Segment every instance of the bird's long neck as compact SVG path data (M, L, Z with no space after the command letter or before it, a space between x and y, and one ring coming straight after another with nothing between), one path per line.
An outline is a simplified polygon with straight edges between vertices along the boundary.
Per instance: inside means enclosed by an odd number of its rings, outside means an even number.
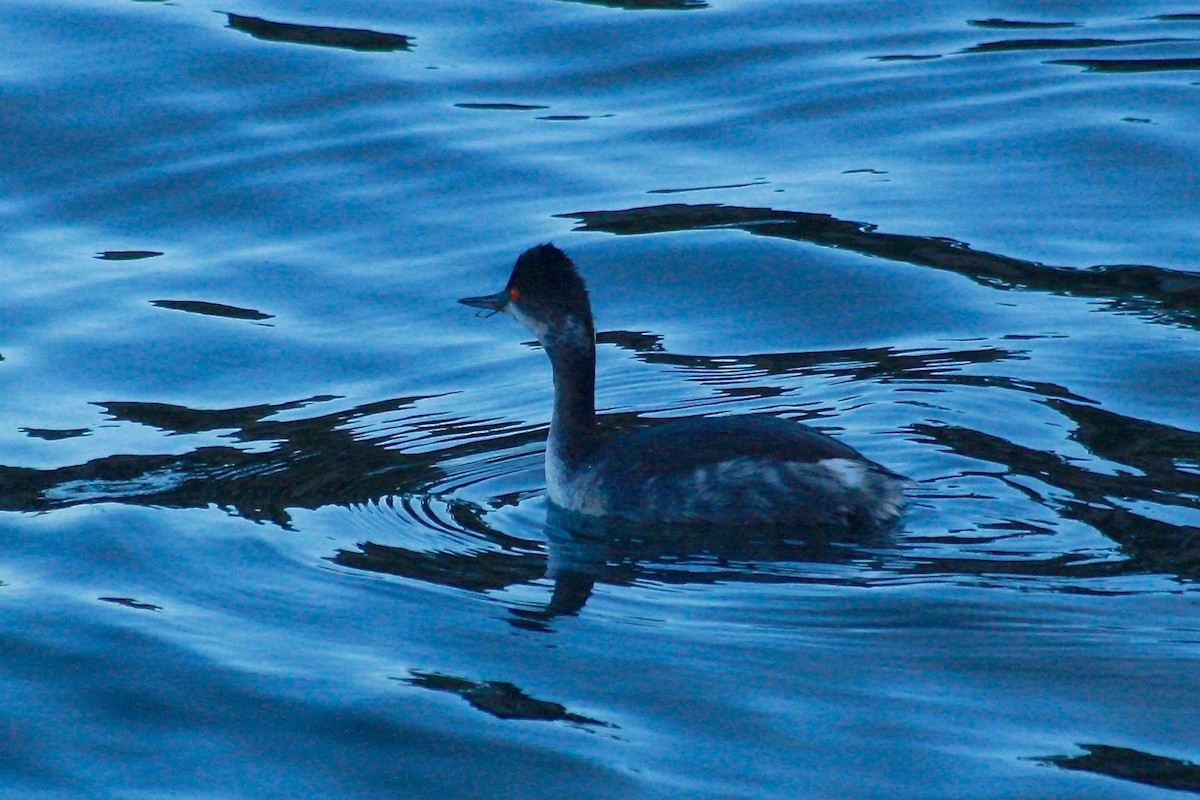
M554 389L554 400L548 446L555 455L570 464L585 458L594 446L596 437L595 400L595 344L589 340L585 346L572 346L560 348L551 353Z

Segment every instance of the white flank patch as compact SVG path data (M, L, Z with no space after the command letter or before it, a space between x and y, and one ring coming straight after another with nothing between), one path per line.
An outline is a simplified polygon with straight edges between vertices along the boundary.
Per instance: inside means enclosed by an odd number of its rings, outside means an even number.
M821 460L816 462L832 474L836 480L849 490L861 489L868 472L868 467L861 462L849 459L834 458Z

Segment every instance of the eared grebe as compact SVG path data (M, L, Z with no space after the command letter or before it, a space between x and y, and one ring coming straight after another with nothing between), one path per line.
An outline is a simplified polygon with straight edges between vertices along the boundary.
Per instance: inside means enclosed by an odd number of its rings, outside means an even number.
M601 438L595 418L595 328L585 285L570 259L553 244L542 244L520 255L504 290L496 294L459 300L470 307L506 312L532 331L550 358L553 372L554 402L546 453L546 476L549 499L558 507L590 517L611 518L646 524L886 524L896 519L904 508L904 478L865 458L852 448L802 424L761 415L690 419L664 424L610 440Z

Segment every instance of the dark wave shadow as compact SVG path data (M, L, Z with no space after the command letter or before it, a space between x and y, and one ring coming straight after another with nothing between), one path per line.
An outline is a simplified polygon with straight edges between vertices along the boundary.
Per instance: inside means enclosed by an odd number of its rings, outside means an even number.
M710 204L671 204L618 210L573 212L556 216L580 221L576 229L629 235L675 231L737 228L756 235L776 237L854 251L866 255L952 272L993 288L1032 291L1103 300L1115 310L1132 311L1154 320L1168 321L1193 328L1200 327L1200 274L1172 270L1146 265L1100 265L1083 268L1056 266L973 249L968 244L950 238L883 233L870 223L843 220L824 214Z
M44 470L0 465L0 506L2 510L36 512L77 505L110 502L172 508L220 507L248 519L290 526L289 509L368 503L390 495L421 494L446 476L440 461L530 443L539 435L529 430L506 432L497 425L450 417L431 417L417 413L415 406L424 397L404 397L328 414L290 420L273 417L337 398L326 396L278 404L214 410L145 402L97 402L110 419L149 426L169 435L215 433L230 444L201 446L182 454L109 455L80 464ZM458 442L433 452L412 453L387 446L404 434L453 439ZM369 420L398 416L393 426L377 434L362 434L355 429ZM495 436L482 441L477 434L486 430Z
M1060 385L1045 381L1032 381L999 375L978 374L964 371L966 366L993 364L1024 358L1024 351L1018 347L988 346L899 351L892 348L854 348L809 352L783 352L719 355L694 355L665 352L659 336L646 332L611 331L598 334L597 343L612 344L635 353L637 359L649 364L668 366L687 373L689 379L713 388L720 402L726 396L763 399L782 395L789 390L779 387L779 378L787 376L816 376L881 383L903 382L907 386L920 385L950 387L994 388L1033 394L1040 397L1068 399L1081 403L1092 402ZM632 415L608 414L603 423L624 429L619 420Z
M227 15L229 28L246 33L259 40L340 48L366 52L406 51L411 49L413 37L364 29L354 29L280 22L226 12L219 12Z
M453 550L448 546L428 550L370 541L359 542L354 550L340 549L328 559L338 565L371 572L394 575L437 585L476 592L489 592L536 581L545 575L547 560L544 545L540 542L507 534L484 522L485 510L467 503L450 503L448 511L458 530L469 534L464 544L461 540Z
M1192 38L1159 37L1119 39L1078 36L1039 36L985 41L952 52L924 54L891 54L873 57L879 61L920 60L938 59L947 56L979 55L1037 51L1096 49L1169 44L1196 41ZM1147 71L1181 69L1190 69L1185 65L1194 59L1167 59L1093 60L1051 60L1042 63L1084 66L1093 71ZM992 18L967 20L969 27L1002 31L1044 31L1079 28L1078 23L1063 21L1040 22ZM1152 17L1159 21L1182 21L1186 15Z
M204 434L208 443L180 454L176 444L157 454L115 454L53 469L0 466L0 511L36 512L99 502L173 508L220 508L247 519L290 527L292 510L337 506L353 510L385 507L395 512L377 542L372 535L330 557L337 564L481 593L551 579L555 585L545 607L515 616L531 624L582 608L594 583L814 580L810 572L795 566L857 557L869 543L788 535L751 539L693 530L647 536L631 529L599 536L560 533L569 526L548 525L542 541L497 530L492 513L528 501L527 494L496 496L484 507L455 497L455 488L507 472L514 453L537 460L545 428L425 413L418 397L404 397L323 414L311 413L337 398L322 396L289 402L213 410L158 403L113 401L97 404L111 420L148 426L169 437ZM1123 416L1098 408L1062 387L963 369L1021 357L1021 350L986 345L924 352L872 349L716 357L669 353L653 333L610 331L600 341L631 350L639 359L684 370L690 378L741 398L778 396L780 377L822 375L901 384L905 387L980 386L1029 393L1064 417L1072 439L1107 465L1100 472L1084 463L960 426L922 422L907 430L912 438L1000 468L987 476L1001 480L1062 517L1086 523L1120 546L1125 559L1096 561L1092 551L1033 559L1023 556L981 558L951 546L889 567L887 579L926 573L1035 575L1074 578L1153 573L1200 578L1200 530L1167 520L1200 509L1200 434ZM679 408L602 415L602 425L613 434L663 422L643 415L678 414ZM440 546L413 545L408 536L414 525L443 539ZM1013 520L1019 529L995 531L998 539L1026 530ZM916 402L932 396L917 389ZM816 411L801 419L821 421Z
M1001 18L971 19L967 24L974 27L997 29L1057 29L1077 27L1077 23L1066 21L1045 21L1013 20Z
M1107 73L1124 73L1190 71L1200 70L1200 58L1161 58L1159 59L1070 59L1052 60L1045 63L1081 67L1087 71Z
M1039 38L1037 39L1014 39L985 42L965 48L959 52L965 54L1042 50L1089 49L1169 43L1188 40L1172 38L1120 39L1074 38Z
M56 441L73 438L79 438L92 435L93 431L87 428L75 429L49 429L27 428L19 428L18 430L30 437L40 439L47 441Z
M207 316L254 321L260 321L271 319L275 316L255 309L244 308L206 301L188 300L154 300L149 303L155 307Z
M462 102L454 104L454 107L469 110L517 111L547 110L551 107L543 105L535 105L499 102Z
M564 705L556 702L533 698L512 683L500 681L474 681L441 673L411 670L409 678L395 678L413 687L454 694L460 697L473 707L498 719L562 722L591 727L615 728L615 725L569 711Z
M1088 571L1098 575L1148 572L1200 579L1200 527L1163 521L1174 511L1181 514L1200 511L1200 475L1180 469L1182 463L1194 460L1200 451L1200 434L1128 417L1091 406L1051 398L1044 401L1076 425L1070 437L1100 459L1124 467L1120 473L1096 471L1056 453L1022 446L993 435L953 425L920 423L912 426L913 432L956 454L1002 466L1007 471L998 477L1039 502L1056 508L1061 516L1083 522L1119 544L1126 558L1124 562L1097 564ZM1053 496L1035 487L1051 488Z
M138 250L126 250L122 251L100 251L93 257L100 260L115 261L125 261L140 260L165 255L160 251Z
M1101 744L1079 744L1085 754L1039 757L1032 760L1064 769L1087 772L1150 786L1187 792L1200 793L1200 765L1190 762L1143 752L1134 749Z
M709 6L708 0L564 0L568 2L579 3L632 11L648 11L652 10L667 11L677 11L703 9Z

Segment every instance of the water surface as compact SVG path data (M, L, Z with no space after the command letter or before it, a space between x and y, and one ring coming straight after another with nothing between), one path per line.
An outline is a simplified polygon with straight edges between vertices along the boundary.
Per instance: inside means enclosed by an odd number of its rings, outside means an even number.
M1200 22L1185 9L1145 3L967 7L724 2L284 3L214 8L187 1L11 0L4 7L0 311L0 674L6 705L0 779L6 797L733 797L1158 798L1200 792L1200 594L1200 280L1195 109ZM498 290L520 250L549 239L570 252L589 281L599 323L598 408L613 433L681 416L766 412L819 427L914 480L904 524L884 537L792 532L582 532L566 529L545 503L542 458L550 405L548 361L510 319L477 319L454 298Z

